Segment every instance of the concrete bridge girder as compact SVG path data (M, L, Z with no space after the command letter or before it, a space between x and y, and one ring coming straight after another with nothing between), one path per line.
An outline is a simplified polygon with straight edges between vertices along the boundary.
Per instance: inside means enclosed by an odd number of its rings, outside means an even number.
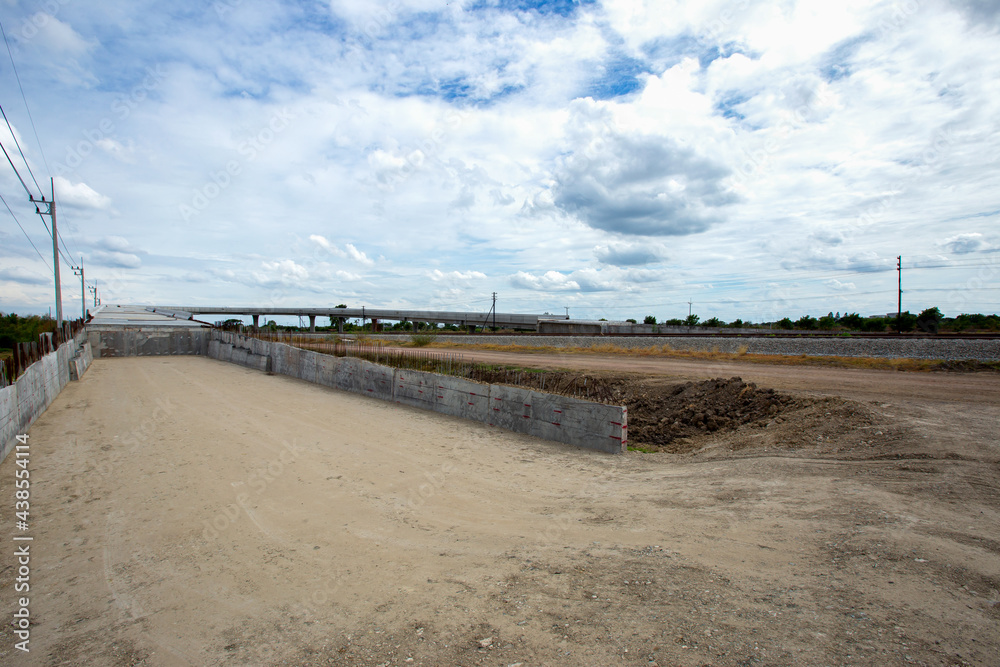
M270 308L240 307L179 307L175 309L194 314L243 315L253 317L254 326L259 326L259 317L276 315L309 316L312 326L315 316L323 316L338 319L338 329L342 330L343 321L347 319L362 318L383 321L387 320L404 321L421 321L442 324L453 324L465 328L476 326L490 326L494 320L493 314L446 311L401 310L358 308L335 309L333 313L327 308ZM532 330L537 330L539 319L549 319L551 315L495 313L496 326Z

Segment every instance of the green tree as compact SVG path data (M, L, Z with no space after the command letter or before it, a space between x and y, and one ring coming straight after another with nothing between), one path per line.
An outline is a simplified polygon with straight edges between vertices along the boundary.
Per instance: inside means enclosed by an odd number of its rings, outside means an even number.
M655 325L657 322L656 317L652 315L648 315L644 317L644 324L651 325Z
M812 330L817 328L818 320L808 315L804 315L795 322L795 328L806 330Z
M691 314L684 320L684 324L688 326L697 326L701 318L696 314Z
M934 307L923 310L917 317L917 326L924 332L935 334L939 331L941 323L944 319L943 315L937 307Z
M667 320L664 324L671 326L683 326L685 323L685 321L677 318L672 318Z
M833 329L836 325L837 321L833 313L831 312L827 315L823 316L818 319L817 324L820 329L827 330Z
M880 332L884 332L886 327L887 321L885 318L877 317L867 318L863 319L860 327L860 331L877 333ZM894 318L887 322L895 322Z
M701 326L707 327L718 328L724 327L726 323L715 317L713 317L701 323Z
M918 316L910 313L909 311L905 311L897 318L890 318L885 322L892 327L898 327L899 331L904 332L912 331L917 327Z
M863 330L865 319L857 313L845 314L841 317L838 319L839 323L850 330Z
M775 323L778 328L784 330L791 330L794 326L793 322L787 317L785 317Z
M630 318L625 321L634 324L638 323L637 322L637 320L633 318Z
M743 328L745 324L740 318L737 318L737 319L731 322L728 326L731 328Z

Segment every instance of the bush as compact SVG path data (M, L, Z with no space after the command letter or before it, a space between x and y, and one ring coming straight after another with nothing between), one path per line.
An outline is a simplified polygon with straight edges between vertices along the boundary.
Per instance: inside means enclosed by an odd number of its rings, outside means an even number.
M839 319L839 323L845 327L852 330L863 330L865 319L857 313L852 313L850 314L846 314Z
M649 325L655 325L657 322L656 317L651 315L646 315L644 319L643 323Z
M713 317L701 323L701 326L707 327L720 328L725 326L725 323L716 317Z
M812 330L817 328L818 320L808 315L804 315L795 322L795 327L799 329L808 330Z
M732 322L728 325L727 326L731 328L743 328L745 324L740 318L738 318Z
M637 324L637 320L633 318L630 318L625 321L633 324Z
M700 320L699 316L695 314L691 314L685 319L684 324L688 326L697 326Z
M868 332L884 332L886 327L887 320L884 318L877 317L873 318L867 318L862 321L860 328L861 331Z
M686 323L682 320L677 318L672 318L667 320L664 324L670 326L682 326Z
M427 346L435 340L437 334L428 331L417 333L410 334L410 339L414 346L419 347Z
M783 330L791 330L794 326L792 321L787 317L785 317L775 323L776 327Z

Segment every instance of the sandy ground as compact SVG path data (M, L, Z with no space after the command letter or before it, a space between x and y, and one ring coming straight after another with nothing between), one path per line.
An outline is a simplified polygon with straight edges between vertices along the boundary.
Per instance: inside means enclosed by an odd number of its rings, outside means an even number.
M70 384L31 430L31 654L17 652L9 630L0 649L2 665L780 665L995 664L1000 651L1000 451L1000 380L999 376L871 374L782 367L772 386L837 394L852 388L880 420L838 435L856 442L851 450L780 444L796 423L774 424L764 446L740 447L769 431L722 433L711 448L685 456L632 452L615 458L200 358L98 359L81 382ZM11 456L0 467L3 533L12 537L15 461ZM5 609L14 610L16 566L9 536L0 574ZM739 375L768 386L764 368L678 371L684 377ZM873 441L877 455L859 455Z

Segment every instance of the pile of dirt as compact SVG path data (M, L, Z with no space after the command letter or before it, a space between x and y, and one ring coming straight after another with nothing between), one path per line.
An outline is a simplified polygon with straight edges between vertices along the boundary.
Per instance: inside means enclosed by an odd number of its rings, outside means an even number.
M737 450L798 449L808 448L814 454L854 457L858 455L872 456L899 439L898 434L865 405L842 398L793 396L734 377L681 383L665 378L655 378L609 373L583 373L494 367L477 369L474 379L478 381L527 387L543 391L628 407L629 443L632 448L648 452L687 454L697 451L706 456L729 456Z
M782 413L802 407L802 401L768 388L760 388L737 377L685 383L666 387L640 382L621 382L618 388L619 394L629 409L629 438L632 443L647 449L680 453L692 450L699 445L692 440L699 436L725 430L735 430L742 425L772 419Z

